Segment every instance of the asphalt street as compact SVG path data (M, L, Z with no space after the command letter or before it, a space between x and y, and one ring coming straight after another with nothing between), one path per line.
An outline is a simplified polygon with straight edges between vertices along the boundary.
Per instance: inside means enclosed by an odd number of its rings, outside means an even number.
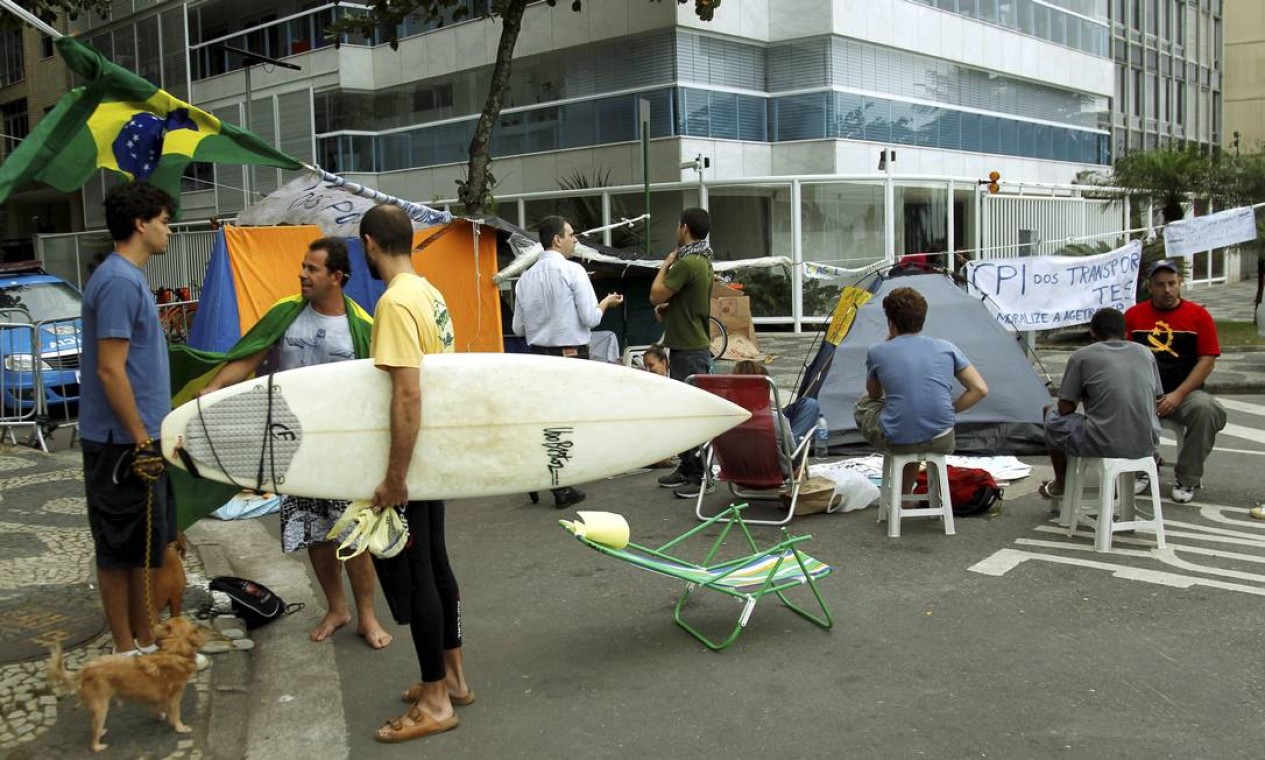
M441 752L453 757L687 757L736 759L770 756L1078 758L1258 758L1265 743L1265 682L1261 642L1265 581L1265 523L1246 514L1265 494L1265 351L1224 354L1209 382L1231 414L1195 504L1164 503L1169 551L1155 553L1150 535L1118 536L1111 554L1094 553L1091 535L1062 532L1035 491L1049 464L1033 458L1033 475L1010 486L999 513L958 520L957 536L945 536L936 521L905 521L900 539L888 539L874 509L795 519L790 530L814 535L805 550L837 568L820 586L837 624L823 632L765 598L736 645L719 655L706 650L671 622L679 584L603 557L573 540L556 522L575 513L515 497L450 502L447 513L449 549L462 587L466 662L477 703L460 709L462 724L454 732L395 748L372 741L374 728L404 709L398 694L419 675L407 630L391 624L396 641L384 652L371 651L349 626L321 645L307 641L324 603L305 560L280 553L276 517L237 522L202 521L191 530L190 581L228 573L261 581L304 610L253 633L254 651L216 655L185 697L193 735L173 735L133 705L112 712L110 756L160 758L399 757ZM32 619L19 598L93 590L79 454L61 429L51 455L0 443L0 637L9 646ZM83 708L48 695L39 659L0 663L0 757L87 757L88 726ZM654 546L694 526L693 505L656 486L656 470L585 485L588 508L625 514L637 542ZM761 333L760 347L776 359L768 367L785 391L793 388L813 336ZM1192 294L1220 319L1245 319L1254 284L1242 283ZM696 597L686 614L712 633L731 626L741 607L728 599ZM107 636L95 635L68 653L72 665L108 648ZM1067 351L1042 350L1042 362L1056 384ZM755 527L756 536L772 543L776 530ZM1176 458L1169 438L1160 453ZM70 615L55 630L85 617Z
M1265 739L1265 685L1260 644L1265 585L1265 524L1245 514L1261 497L1265 446L1265 396L1229 397L1230 423L1210 464L1205 488L1194 505L1164 504L1170 551L1155 555L1150 535L1119 536L1112 554L1096 554L1089 534L1066 537L1032 489L1045 473L1043 464L1011 488L1000 514L959 520L957 536L946 537L936 521L906 521L901 539L888 539L872 508L848 514L811 516L792 522L792 531L814 535L807 551L838 569L821 584L837 625L825 633L765 599L736 645L720 655L706 650L674 625L670 616L678 584L608 559L576 543L556 525L571 513L516 497L450 502L448 512L449 549L462 586L466 663L478 703L462 709L459 729L408 748L375 744L372 730L402 709L398 694L418 675L406 630L392 626L397 641L384 652L370 651L348 626L323 646L303 640L313 617L286 620L260 633L259 663L284 638L291 661L270 669L300 679L312 668L321 673L323 698L286 687L295 701L281 707L308 718L290 728L268 719L267 740L280 747L301 745L320 714L343 729L323 736L320 756L397 757L422 752L461 757L653 757L750 758L772 755L882 757L1256 758ZM585 507L624 513L638 542L654 545L694 525L692 505L655 486L654 471L590 484ZM713 632L731 624L740 608L730 600L700 598L687 611ZM251 545L275 544L275 517L249 526L218 526L218 533L249 531ZM776 531L759 527L757 536L773 540Z

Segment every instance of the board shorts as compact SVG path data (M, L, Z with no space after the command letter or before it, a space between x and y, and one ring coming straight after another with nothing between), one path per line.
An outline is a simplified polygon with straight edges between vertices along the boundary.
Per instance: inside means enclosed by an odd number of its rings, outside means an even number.
M104 569L144 567L147 548L146 524L149 524L148 540L149 568L162 567L165 547L176 539L178 529L174 495L170 478L165 470L151 485L131 472L130 461L136 447L132 444L101 443L82 439L81 444L83 456L85 489L89 527L94 543L97 567ZM147 519L147 508L152 505L152 520Z
M290 496L282 496L280 515L282 550L287 553L309 548L313 545L328 542L327 534L345 511L350 502L339 500L329 500Z

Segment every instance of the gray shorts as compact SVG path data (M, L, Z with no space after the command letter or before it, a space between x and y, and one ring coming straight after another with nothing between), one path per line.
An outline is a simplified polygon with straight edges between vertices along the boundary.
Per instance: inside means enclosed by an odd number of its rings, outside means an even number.
M1053 406L1047 413L1045 420L1045 441L1047 448L1077 457L1098 456L1089 444L1085 427L1087 418L1082 414L1076 413L1061 416Z

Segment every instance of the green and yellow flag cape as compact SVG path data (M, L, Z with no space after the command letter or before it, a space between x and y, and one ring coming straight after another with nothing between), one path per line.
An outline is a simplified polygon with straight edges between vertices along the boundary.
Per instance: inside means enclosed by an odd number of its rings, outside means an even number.
M107 60L100 52L66 35L55 42L68 67L89 84L70 90L0 166L0 202L28 181L38 180L67 193L82 187L98 168L109 169L128 180L147 180L179 200L181 175L190 161L261 165L298 170L302 164L250 132L218 119L213 115L176 98L136 74Z
M300 294L279 300L227 353L196 350L184 345L171 345L169 351L174 407L189 401L210 382L225 364L251 356L276 344L307 304ZM170 472L175 490L179 525L182 530L219 508L241 490L235 486L193 477L183 470L172 468ZM369 358L373 318L352 299L343 295L355 357Z

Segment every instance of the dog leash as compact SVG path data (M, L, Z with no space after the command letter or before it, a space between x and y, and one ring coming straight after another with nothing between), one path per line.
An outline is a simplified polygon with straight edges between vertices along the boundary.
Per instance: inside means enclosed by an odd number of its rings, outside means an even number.
M146 526L143 579L145 587L145 603L148 620L151 626L156 626L158 622L153 597L153 585L151 581L153 545L153 513L156 484L161 476L165 463L161 454L156 450L154 439L150 438L135 449L132 466L132 472L146 484Z

